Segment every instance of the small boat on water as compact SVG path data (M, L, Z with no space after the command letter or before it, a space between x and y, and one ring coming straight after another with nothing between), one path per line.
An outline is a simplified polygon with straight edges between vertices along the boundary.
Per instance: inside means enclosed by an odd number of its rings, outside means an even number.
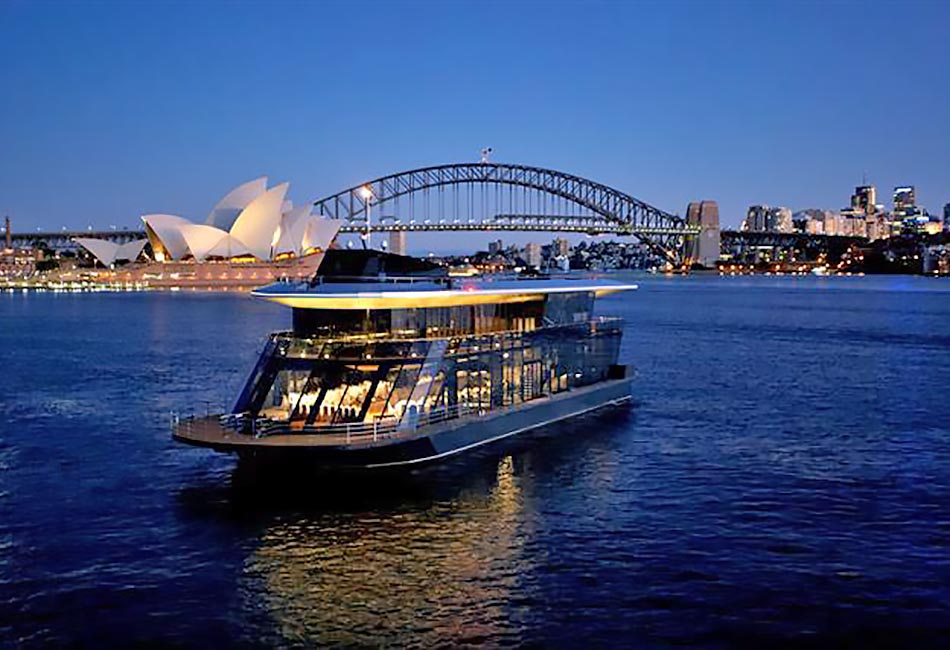
M172 426L175 441L262 460L305 460L327 468L364 469L409 466L429 462L607 406L629 403L631 376L626 366L617 363L623 326L621 319L592 316L596 297L637 287L609 280L543 278L458 278L424 260L372 251L331 250L310 282L279 282L252 292L256 296L293 309L293 329L271 334L231 413L176 419Z

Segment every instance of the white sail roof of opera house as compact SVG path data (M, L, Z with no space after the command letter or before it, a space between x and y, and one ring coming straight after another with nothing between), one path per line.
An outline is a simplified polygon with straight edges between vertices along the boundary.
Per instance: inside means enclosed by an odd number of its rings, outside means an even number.
M121 245L107 240L95 238L74 238L73 241L87 250L104 266L108 268L118 261L133 261L139 257L148 239L134 240Z
M230 230L231 235L244 242L250 252L260 259L269 259L272 255L273 247L277 239L282 216L281 209L290 183L283 183L265 192L257 197L240 213Z
M142 216L147 232L155 250L163 249L175 261L190 255L199 261L212 257L234 257L251 255L261 260L270 260L277 254L292 253L299 256L314 250L326 250L337 233L342 222L312 215L312 206L308 204L296 207L286 198L290 183L283 183L267 190L267 177L261 177L245 183L232 190L216 204L203 225L174 215L156 214Z
M253 200L266 191L268 177L264 176L238 186L225 195L214 207L206 220L206 224L226 231L230 230L239 215Z
M293 253L299 256L313 249L326 250L332 241L340 227L340 220L312 216L312 204L305 204L292 209L284 215L275 249L275 253Z
M312 211L312 205L305 204L300 206L294 207L285 213L281 225L279 236L275 245L275 249L277 253L292 252L297 253L304 235L304 230L308 224L308 220Z
M192 224L188 220L175 215L163 214L150 214L142 217L146 227L146 231L154 251L162 246L172 259L180 259L189 253L189 249L181 231L181 227Z
M203 260L211 256L226 257L234 257L249 254L249 249L242 242L225 231L205 224L190 224L182 225L180 231L188 247L195 259Z

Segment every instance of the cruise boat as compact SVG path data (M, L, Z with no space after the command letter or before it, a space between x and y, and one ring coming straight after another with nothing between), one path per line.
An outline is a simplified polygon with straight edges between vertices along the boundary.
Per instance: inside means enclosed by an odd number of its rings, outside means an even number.
M372 251L330 250L313 278L306 282L279 282L254 291L253 295L292 308L293 329L271 334L231 413L175 419L172 436L178 441L259 460L306 460L322 467L342 469L404 467L438 460L542 426L630 400L631 372L618 362L623 321L592 315L597 296L636 289L636 285L607 280L518 277L456 278L424 260Z

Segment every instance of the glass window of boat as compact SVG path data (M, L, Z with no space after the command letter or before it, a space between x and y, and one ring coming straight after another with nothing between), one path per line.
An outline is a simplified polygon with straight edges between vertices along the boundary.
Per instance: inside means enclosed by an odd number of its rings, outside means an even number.
M424 416L437 415L456 405L466 410L485 411L509 406L605 379L619 352L620 328L590 328L586 323L527 331L416 340L324 341L318 353L279 356L281 366L274 376L260 412L264 417L291 422L293 426L316 426L357 422L394 421L413 422Z

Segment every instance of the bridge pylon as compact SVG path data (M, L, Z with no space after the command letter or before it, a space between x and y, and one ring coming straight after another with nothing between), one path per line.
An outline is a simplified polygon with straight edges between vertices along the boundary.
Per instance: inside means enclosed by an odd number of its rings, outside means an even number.
M683 263L691 267L695 265L707 268L715 268L721 253L719 213L717 202L710 200L692 202L688 205L686 219L688 224L699 228L699 232L688 238L684 250Z

